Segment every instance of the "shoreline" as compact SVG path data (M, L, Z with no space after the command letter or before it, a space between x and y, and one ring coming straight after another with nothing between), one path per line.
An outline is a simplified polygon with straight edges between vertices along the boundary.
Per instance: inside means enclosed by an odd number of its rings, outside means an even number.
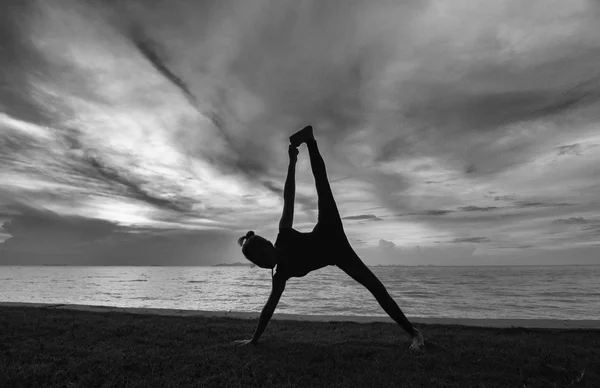
M239 319L258 319L260 312L213 311L154 308L122 307L87 305L14 302L0 302L0 307L25 307L47 309L55 309L107 313L130 313L134 314L191 317L197 316L206 317L223 317ZM570 320L548 319L489 319L408 317L411 322L420 324L453 325L496 328L510 328L514 327L548 329L600 329L600 320ZM285 320L327 322L344 322L367 323L378 322L391 323L395 322L390 318L385 316L356 316L334 315L303 315L275 313L271 319L276 320Z

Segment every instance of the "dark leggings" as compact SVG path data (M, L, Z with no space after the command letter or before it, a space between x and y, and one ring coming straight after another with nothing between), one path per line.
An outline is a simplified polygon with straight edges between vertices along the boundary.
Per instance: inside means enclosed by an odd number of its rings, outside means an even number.
M307 142L312 171L314 176L318 197L318 221L313 233L322 236L324 242L334 242L334 248L328 247L327 251L336 255L335 264L351 277L370 291L387 314L399 324L405 332L412 336L416 334L414 328L397 304L389 294L385 287L372 271L365 265L349 244L344 232L341 218L329 182L324 161L318 149L316 141Z
M308 141L307 144L312 171L314 176L318 199L318 221L317 226L326 225L328 229L335 228L340 232L343 232L343 227L338 209L332 192L328 178L324 161L319 151L316 141Z

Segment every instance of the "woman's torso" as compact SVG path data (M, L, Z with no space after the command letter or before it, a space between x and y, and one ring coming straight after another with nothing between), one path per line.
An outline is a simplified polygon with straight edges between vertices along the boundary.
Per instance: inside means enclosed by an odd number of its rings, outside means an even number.
M287 278L292 277L302 277L310 272L324 267L330 265L335 265L339 259L344 246L348 244L345 235L330 235L323 233L317 228L308 233L303 233L291 228L282 228L279 232L274 246L277 248L280 262L277 267L277 273L285 275Z

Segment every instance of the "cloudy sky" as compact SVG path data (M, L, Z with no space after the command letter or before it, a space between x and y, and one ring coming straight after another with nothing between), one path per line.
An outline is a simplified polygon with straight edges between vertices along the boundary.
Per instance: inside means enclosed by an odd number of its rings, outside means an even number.
M592 0L430 0L426 1L170 0L79 1L4 0L0 6L0 221L0 263L143 264L209 264L244 260L234 240L250 229L274 241L281 212L289 136L308 123L314 126L349 239L368 264L517 264L600 263L600 3ZM316 221L316 193L304 145L298 157L295 228L310 231Z

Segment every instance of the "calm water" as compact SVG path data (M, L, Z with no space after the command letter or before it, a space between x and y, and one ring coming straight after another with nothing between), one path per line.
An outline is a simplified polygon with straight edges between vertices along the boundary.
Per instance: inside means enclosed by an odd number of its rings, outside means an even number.
M558 267L373 267L372 269L408 316L468 318L540 318L563 319L600 319L600 266L562 266ZM0 266L0 301L102 305L126 307L141 307L225 311L260 311L270 293L270 271L243 267L66 267ZM379 316L386 315L369 292L336 267L328 267L298 279L292 277L277 308L277 312L295 314L364 315Z

